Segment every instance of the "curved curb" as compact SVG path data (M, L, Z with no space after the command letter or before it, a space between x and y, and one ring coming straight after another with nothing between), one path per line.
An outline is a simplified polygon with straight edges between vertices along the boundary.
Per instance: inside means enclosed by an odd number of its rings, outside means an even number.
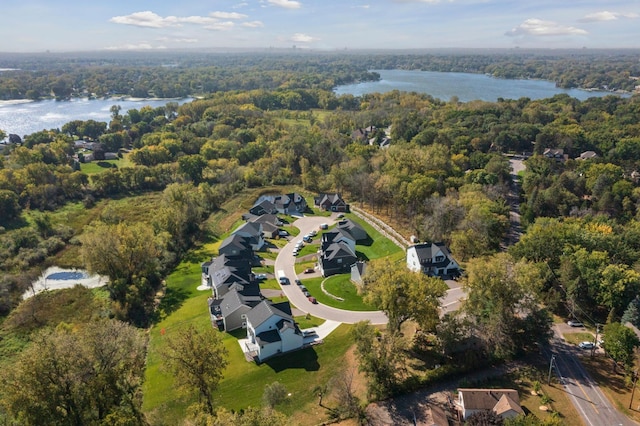
M321 289L325 295L326 295L334 299L342 302L344 299L338 296L336 296L330 293L325 289L324 285L325 281L329 279L330 278L325 278L321 283Z

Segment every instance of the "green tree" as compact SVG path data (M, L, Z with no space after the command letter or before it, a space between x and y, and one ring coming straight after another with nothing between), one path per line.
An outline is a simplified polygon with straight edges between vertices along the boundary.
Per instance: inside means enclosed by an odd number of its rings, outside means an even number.
M0 225L5 225L7 224L19 216L21 212L21 208L19 204L19 199L15 192L5 189L0 189Z
M384 311L389 319L389 328L391 332L398 332L402 324L409 319L416 321L423 330L429 331L434 329L439 320L439 313L440 299L445 293L448 286L441 280L408 270L404 263L392 262L387 259L371 262L364 279L364 300Z
M367 376L368 382L368 395L375 399L383 399L394 393L397 389L404 371L405 351L406 344L399 334L387 332L380 333L371 326L368 321L355 324L352 330L352 334L356 342L356 353L359 360L359 370Z
M262 397L263 405L272 408L284 402L287 396L287 391L285 386L277 381L270 384L266 385Z
M622 324L629 322L635 326L640 328L640 297L636 296L628 305L625 311L622 316L621 321Z
M193 185L197 185L202 181L202 177L203 171L207 165L207 161L202 155L196 154L197 155L192 155L180 157L178 161L179 171L190 179L195 184Z
M119 321L109 320L72 327L61 324L55 330L47 329L37 334L30 345L18 356L16 361L5 367L0 375L0 403L18 424L33 424L68 425L102 424L108 418L117 415L121 419L127 419L126 424L146 424L141 410L141 398L140 387L142 382L145 363L145 350L146 340L142 332Z
M177 330L174 335L167 337L166 347L161 355L166 363L166 368L174 376L176 384L185 391L196 390L201 398L205 412L210 415L214 413L213 406L213 392L222 378L224 369L228 363L227 359L228 353L219 333L210 328L200 332L192 324L185 329Z
M640 346L640 341L633 330L617 322L613 322L604 326L603 332L605 336L603 346L607 354L611 357L614 362L614 372L617 372L617 367L620 363L627 370L632 369L634 358L634 351L636 347Z
M516 262L507 254L501 253L490 257L473 259L467 264L466 277L463 284L468 294L462 309L475 332L484 342L486 350L498 358L509 358L537 343L547 341L550 336L550 319L546 311L540 308L537 297L543 284L543 269L538 265L524 261Z

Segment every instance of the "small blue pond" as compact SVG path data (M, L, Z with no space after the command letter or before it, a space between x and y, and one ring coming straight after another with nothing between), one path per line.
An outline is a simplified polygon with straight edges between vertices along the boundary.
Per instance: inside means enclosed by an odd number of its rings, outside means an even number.
M79 271L65 271L63 272L59 272L48 275L45 279L52 280L76 280L88 278L89 275L85 272Z

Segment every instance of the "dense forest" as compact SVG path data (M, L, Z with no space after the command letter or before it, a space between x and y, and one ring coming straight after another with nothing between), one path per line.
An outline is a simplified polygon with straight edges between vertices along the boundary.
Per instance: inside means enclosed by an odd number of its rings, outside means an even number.
M424 94L396 92L360 96L336 96L330 89L337 83L377 77L366 70L388 66L485 72L508 77L553 78L564 86L603 86L629 89L628 78L640 72L625 54L603 72L608 57L584 52L571 57L513 53L507 56L439 55L282 55L205 55L188 67L189 54L170 67L141 63L120 67L115 58L98 66L90 55L74 66L54 55L49 70L18 56L0 65L24 70L0 73L0 97L69 96L78 93L182 96L196 92L207 96L186 104L126 111L113 108L110 122L74 121L60 128L36 133L7 145L0 160L0 306L4 326L21 330L17 340L4 340L0 352L11 360L26 346L19 365L27 366L38 351L82 351L88 364L102 360L95 348L102 346L91 329L73 334L70 330L95 317L114 318L138 327L148 327L158 319L158 295L165 277L205 235L204 222L243 189L298 186L309 192L338 191L354 204L384 217L400 229L428 241L444 241L466 269L469 300L465 325L454 318L428 328L452 339L466 328L487 337L478 353L491 360L509 359L528 349L528 335L548 336L548 318L538 302L556 314L594 323L617 322L623 317L640 323L635 297L640 291L640 97L610 96L579 101L563 94L544 100L517 99L494 102L445 102ZM46 298L21 302L21 296L40 269L68 251L76 252L75 265L111 277L105 299L96 300L77 288L71 300L92 307L76 325L68 324L40 334L34 330L57 325L34 314L50 306ZM112 398L73 412L92 425L121 416L136 425L140 420L139 381L142 359L129 359L128 379L112 389L100 378L91 389L108 389ZM518 243L505 250L503 243L509 228L510 165L507 154L526 157L519 198L525 233ZM101 207L104 200L124 200L142 195L153 196L153 210L145 214ZM105 166L100 172L86 173L75 143L78 137L94 143L92 155ZM145 344L134 329L113 320L101 338L125 330L120 334L143 352ZM59 212L70 215L74 206L94 212L81 228L53 219ZM507 300L492 300L493 294L479 297L490 277L497 277L495 293L513 295ZM409 388L392 379L390 387L373 389L380 398ZM14 392L7 408L19 420L20 401ZM371 126L376 128L370 139L360 139L353 131ZM16 368L3 382L26 380ZM118 167L104 160L106 152L118 153ZM391 145L383 149L375 142L389 136ZM49 366L42 360L33 371L45 371ZM587 160L578 158L586 151L594 152ZM67 64L62 77L55 69ZM214 67L205 62L222 57ZM171 89L161 93L160 82Z

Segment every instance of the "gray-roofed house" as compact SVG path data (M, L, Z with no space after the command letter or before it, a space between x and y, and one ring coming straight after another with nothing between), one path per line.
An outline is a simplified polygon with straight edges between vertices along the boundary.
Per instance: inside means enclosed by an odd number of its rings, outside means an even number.
M322 252L326 250L325 249L331 244L336 243L344 243L349 247L351 251L355 253L356 242L354 238L350 233L345 230L336 228L331 231L327 231L322 234L320 247Z
M264 215L251 217L248 221L254 223L258 223L262 225L263 233L263 238L275 238L278 234L279 230L279 226L283 225L282 221L274 214L266 214Z
M238 234L233 234L223 240L218 250L219 254L223 254L230 258L240 258L250 260L252 260L254 256L251 245L248 239Z
M353 250L343 241L339 242L333 242L322 246L319 262L320 271L324 277L342 273L347 273L351 271L351 266L358 260L354 250Z
M297 193L288 193L290 194L270 195L264 195L258 198L254 207L262 204L266 200L274 206L275 211L269 211L260 214L273 214L277 213L291 215L298 215L303 213L308 208L304 197ZM258 215L259 210L250 209L250 213Z
M322 193L315 197L314 198L314 205L321 209L325 211L342 212L349 212L349 206L342 198L339 193Z
M582 153L581 153L579 157L575 158L578 160L586 160L590 159L597 158L597 153L593 151L586 151Z
M423 243L410 246L407 250L407 265L410 270L417 272L421 272L431 276L446 277L458 276L461 272L461 268L453 258L449 250L443 242L437 243Z
M249 211L252 215L260 216L266 214L273 214L277 213L277 210L271 199L267 198L260 197Z
M284 302L275 304L266 299L258 304L252 309L245 314L247 331L247 345L250 352L254 355L258 362L261 362L268 358L278 354L300 349L303 345L303 337L301 332L297 325L294 321L291 312L291 308L288 302Z
M261 302L262 298L258 295L244 295L240 292L245 289L241 286L237 287L234 286L223 298L219 304L220 315L222 316L224 330L228 332L242 327L246 329L246 315L250 310Z
M369 237L367 233L361 225L349 219L345 219L338 222L337 229L346 231L351 235L356 242L363 241Z
M463 419L467 419L470 415L480 411L492 411L504 419L518 416L525 414L520 405L519 395L517 391L512 389L466 389L458 389L458 397L457 404L461 412Z
M232 232L232 235L237 235L246 238L252 250L257 251L261 250L265 243L263 236L263 227L261 223L251 222L246 222L240 226Z

